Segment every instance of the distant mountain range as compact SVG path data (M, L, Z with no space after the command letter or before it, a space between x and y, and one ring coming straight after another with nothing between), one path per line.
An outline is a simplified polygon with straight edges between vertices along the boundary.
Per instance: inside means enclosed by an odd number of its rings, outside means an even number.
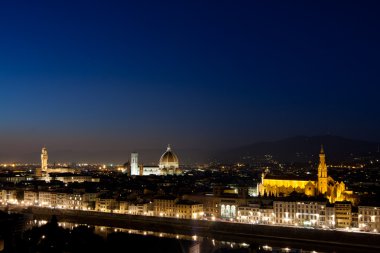
M248 161L254 159L261 159L266 155L272 155L277 160L284 162L304 162L317 159L322 144L326 154L326 158L330 161L340 161L360 155L377 152L379 147L379 143L350 139L342 137L329 135L324 135L322 136L314 136L310 137L306 136L298 136L270 142L259 142L233 149L223 151L217 155L218 160L234 162L244 160Z
M181 164L187 164L204 163L212 161L225 162L251 162L261 160L267 155L272 155L275 160L282 162L298 162L317 161L321 144L323 144L328 161L340 161L360 155L377 152L380 143L349 139L337 136L326 135L322 136L298 136L275 141L259 142L252 144L239 147L222 150L198 149L173 149L178 156ZM157 164L162 154L165 152L165 148L157 149L151 149L123 150L97 150L87 151L72 149L64 149L60 150L48 149L50 163L56 162L72 162L111 163L122 164L130 159L130 153L134 151L139 153L139 161L147 165ZM40 162L40 150L29 153L8 153L4 151L0 155L0 161L5 162Z

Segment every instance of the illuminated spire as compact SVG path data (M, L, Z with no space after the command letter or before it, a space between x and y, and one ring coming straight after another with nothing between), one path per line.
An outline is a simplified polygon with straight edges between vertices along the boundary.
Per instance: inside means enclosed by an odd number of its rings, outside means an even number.
M326 165L324 149L323 150L323 145L321 145L321 148L319 156L320 160L318 168L318 191L320 194L324 194L327 192L328 176L327 165Z
M170 151L171 149L170 144L168 144L167 151Z

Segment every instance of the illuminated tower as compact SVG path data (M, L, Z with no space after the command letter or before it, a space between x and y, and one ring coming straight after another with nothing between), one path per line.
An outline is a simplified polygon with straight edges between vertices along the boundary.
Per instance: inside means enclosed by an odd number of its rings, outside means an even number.
M44 147L43 149L42 147L41 158L41 168L42 172L47 172L48 164L48 153L46 147Z
M140 175L140 170L138 164L138 153L131 153L131 175Z
M318 192L321 194L325 194L327 191L327 183L328 181L327 168L325 160L325 155L324 151L323 146L321 146L321 150L319 155L320 159L319 165L318 168Z

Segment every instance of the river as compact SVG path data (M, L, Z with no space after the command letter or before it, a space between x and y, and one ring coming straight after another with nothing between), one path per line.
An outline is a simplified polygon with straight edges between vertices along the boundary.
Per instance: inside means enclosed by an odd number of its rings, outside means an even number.
M253 252L297 252L302 253L341 252L363 252L361 251L353 251L349 248L346 249L343 247L339 249L335 248L324 247L321 245L302 244L293 242L281 242L268 240L256 239L252 238L249 242L234 241L228 240L221 240L221 238L216 238L202 237L196 234L191 235L170 233L136 229L101 226L96 226L88 224L84 224L65 222L58 222L58 225L63 228L70 229L80 226L85 226L89 228L93 228L95 233L106 239L109 234L118 232L145 236L150 236L168 238L184 241L193 241L193 247L191 252L200 252L198 253L213 252L222 249L241 249L243 253L245 248L247 252L252 252L247 249L250 247L256 249ZM27 223L26 230L36 226L41 226L47 223L47 220L32 220Z

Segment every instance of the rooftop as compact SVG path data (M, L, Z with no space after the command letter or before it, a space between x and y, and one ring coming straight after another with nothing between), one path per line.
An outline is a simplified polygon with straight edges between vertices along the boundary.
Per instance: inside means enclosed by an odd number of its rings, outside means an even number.
M272 175L268 174L263 177L266 179L284 180L307 181L315 181L317 180L317 176L315 175L301 175L303 176L287 174L279 175Z
M178 205L197 205L201 203L193 201L189 200L180 200L175 203Z

